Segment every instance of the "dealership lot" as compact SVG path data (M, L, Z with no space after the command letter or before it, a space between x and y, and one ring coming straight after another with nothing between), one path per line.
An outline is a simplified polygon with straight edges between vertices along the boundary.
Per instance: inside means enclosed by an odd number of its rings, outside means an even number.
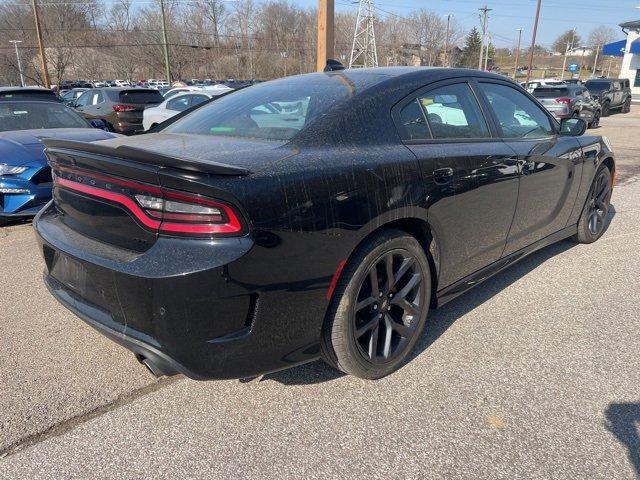
M44 477L85 477L88 470L97 478L251 477L282 478L365 476L376 478L520 478L634 478L640 474L640 359L637 352L640 335L640 255L640 146L640 112L603 119L598 134L610 136L618 157L619 187L614 191L611 228L598 243L586 247L563 242L535 254L432 315L414 359L400 371L375 383L338 375L320 362L267 376L261 382L245 383L233 381L199 383L179 377L156 381L127 352L94 332L53 300L41 283L42 265L29 224L14 225L0 230L0 392L0 475L7 478Z

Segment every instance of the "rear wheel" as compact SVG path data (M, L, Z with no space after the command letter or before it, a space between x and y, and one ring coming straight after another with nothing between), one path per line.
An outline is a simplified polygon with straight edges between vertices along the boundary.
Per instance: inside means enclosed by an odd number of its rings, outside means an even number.
M621 113L629 113L631 110L631 98L627 98L627 99L623 105L621 111Z
M610 115L610 102L605 102L604 104L603 102L602 108L601 117L609 117Z
M601 114L600 111L595 111L594 114L593 118L589 126L589 128L595 128L599 127L600 118Z
M596 241L601 237L605 230L612 192L612 181L611 172L606 166L601 165L596 174L580 218L578 224L578 233L572 238L579 243L592 243Z
M399 368L413 348L426 322L431 294L431 281L429 265L424 249L415 238L399 230L385 230L368 239L356 252L343 271L322 334L321 346L323 358L331 365L349 374L366 379L376 379L386 376Z

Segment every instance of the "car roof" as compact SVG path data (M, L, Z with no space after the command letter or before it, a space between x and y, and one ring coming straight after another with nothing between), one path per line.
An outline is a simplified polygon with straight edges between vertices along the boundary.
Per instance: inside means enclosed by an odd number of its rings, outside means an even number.
M31 91L48 92L52 92L52 90L39 86L27 86L23 87L19 86L11 86L9 87L0 87L0 92L4 92L25 91Z

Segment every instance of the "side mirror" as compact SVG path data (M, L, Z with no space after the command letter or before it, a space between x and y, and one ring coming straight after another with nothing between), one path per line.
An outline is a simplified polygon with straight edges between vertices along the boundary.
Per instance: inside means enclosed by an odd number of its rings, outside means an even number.
M107 130L106 125L106 123L101 119L94 119L90 120L90 122L91 126L98 129Z
M581 136L587 131L588 125L586 121L582 119L578 118L567 118L561 120L560 129L560 135L567 136Z

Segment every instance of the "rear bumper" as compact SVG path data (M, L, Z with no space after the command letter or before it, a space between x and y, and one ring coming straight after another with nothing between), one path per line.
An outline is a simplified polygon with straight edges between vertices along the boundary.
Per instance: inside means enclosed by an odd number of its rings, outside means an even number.
M257 270L266 262L256 258L254 240L248 237L201 241L163 237L144 253L134 252L111 246L82 235L64 225L57 211L50 202L33 221L37 239L45 261L45 283L56 299L94 328L142 358L149 359L162 374L181 373L195 379L241 378L277 370L318 358L319 322L307 322L297 312L297 307L309 314L309 297L316 297L318 292L293 292L291 284L275 285L256 281Z

